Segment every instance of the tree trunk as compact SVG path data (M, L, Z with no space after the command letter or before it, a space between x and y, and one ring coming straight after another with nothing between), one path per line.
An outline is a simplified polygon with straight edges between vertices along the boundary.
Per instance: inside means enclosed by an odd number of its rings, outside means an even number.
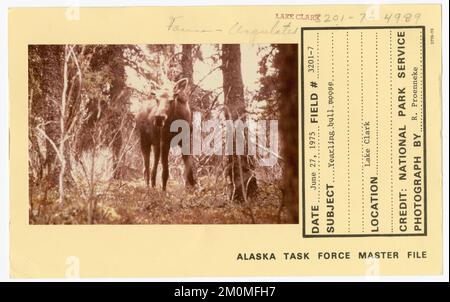
M122 166L119 162L120 154L123 142L121 124L117 121L121 121L126 107L126 102L124 90L126 89L125 80L125 69L122 54L123 50L121 46L108 46L112 48L110 60L116 63L114 67L110 93L110 115L109 119L113 121L110 125L111 129L110 130L112 142L111 146L113 155L113 172L114 170L113 179L122 179Z
M60 137L59 148L60 162L61 166L59 176L59 203L63 204L64 200L64 186L65 164L66 164L65 157L65 141L66 135L65 128L66 106L66 101L68 85L68 63L70 55L69 52L69 46L65 45L65 56L63 76L63 89L61 98L60 113Z
M56 46L52 45L39 45L37 47L39 56L42 61L41 71L37 76L42 86L42 94L38 96L39 100L36 109L35 115L42 117L44 121L50 121L54 123L45 123L44 128L46 133L52 141L57 142L59 138L60 130L57 123L59 116L58 110L53 102L59 103L61 99L62 87L62 83L61 79L63 75L64 53L64 46L60 45ZM45 145L45 181L43 181L45 196L48 188L57 184L60 166L56 164L57 159L55 151L47 139Z
M222 44L222 61L223 83L225 108L225 113L226 119L234 121L239 120L246 121L246 112L244 96L244 88L241 69L241 53L239 44ZM244 130L244 155L236 155L236 135L240 134L235 132L233 146L233 155L228 156L228 164L227 173L230 181L229 185L230 199L247 201L247 197L254 194L257 188L256 179L253 174L253 170L246 154L247 135Z
M192 53L194 44L182 44L182 55L181 59L182 73L182 78L188 78L188 84L187 88L188 95L191 95L192 89L196 89L193 86L193 60ZM186 157L185 163L185 174L190 180L185 183L197 183L197 167L196 169L197 164L194 156L190 155ZM193 139L192 134L190 137L191 154L192 153ZM192 123L190 126L192 130ZM187 163L188 167L186 167Z
M193 66L192 53L193 45L191 44L183 44L182 47L182 55L181 62L183 77L187 78L189 81L189 85L193 85Z
M279 51L274 60L275 65L278 66L279 74L278 88L281 96L280 113L280 119L279 123L282 140L281 154L284 159L284 163L282 183L282 205L287 208L289 215L289 222L294 223L298 223L299 214L298 201L298 186L299 188L298 178L298 106L298 77L297 73L298 63L297 45L287 44L281 44L277 46Z

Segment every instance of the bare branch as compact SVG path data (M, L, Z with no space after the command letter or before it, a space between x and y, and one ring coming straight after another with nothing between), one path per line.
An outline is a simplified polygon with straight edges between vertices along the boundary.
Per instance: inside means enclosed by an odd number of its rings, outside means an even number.
M60 161L62 160L61 156L59 152L59 150L55 143L43 130L38 127L35 128L43 135L45 139L47 139L53 148L58 157Z

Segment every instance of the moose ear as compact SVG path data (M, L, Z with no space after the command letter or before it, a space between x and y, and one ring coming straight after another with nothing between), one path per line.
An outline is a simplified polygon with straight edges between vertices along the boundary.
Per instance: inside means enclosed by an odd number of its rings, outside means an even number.
M174 87L174 91L182 91L186 89L187 87L189 82L188 78L182 78L175 83Z

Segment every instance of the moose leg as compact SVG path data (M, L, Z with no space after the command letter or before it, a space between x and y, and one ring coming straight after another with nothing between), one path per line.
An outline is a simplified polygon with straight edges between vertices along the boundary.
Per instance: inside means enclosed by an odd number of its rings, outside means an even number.
M154 159L152 170L151 178L151 182L153 189L156 185L156 181L157 167L159 162L160 154L160 143L157 143L153 145Z
M193 159L191 155L182 155L182 157L184 164L184 174L185 184L188 186L194 186L196 185L196 181L194 175L193 163Z
M148 188L149 184L149 164L150 158L151 144L148 138L145 134L141 132L140 140L141 150L144 162L144 179L147 186Z
M147 188L149 185L149 169L150 151L150 147L144 146L146 147L142 147L142 151L144 162L144 177Z
M166 191L166 186L169 175L168 158L170 148L170 144L168 143L163 142L162 147L162 159L161 157L162 163L162 183L163 191Z

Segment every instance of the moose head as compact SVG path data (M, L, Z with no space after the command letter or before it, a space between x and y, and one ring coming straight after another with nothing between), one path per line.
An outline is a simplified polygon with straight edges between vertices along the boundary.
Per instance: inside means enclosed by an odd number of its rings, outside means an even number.
M187 78L182 78L173 85L157 88L157 92L152 95L156 102L155 115L155 126L161 128L167 125L170 126L170 122L177 119L182 119L190 121L190 112L187 89L189 82Z

